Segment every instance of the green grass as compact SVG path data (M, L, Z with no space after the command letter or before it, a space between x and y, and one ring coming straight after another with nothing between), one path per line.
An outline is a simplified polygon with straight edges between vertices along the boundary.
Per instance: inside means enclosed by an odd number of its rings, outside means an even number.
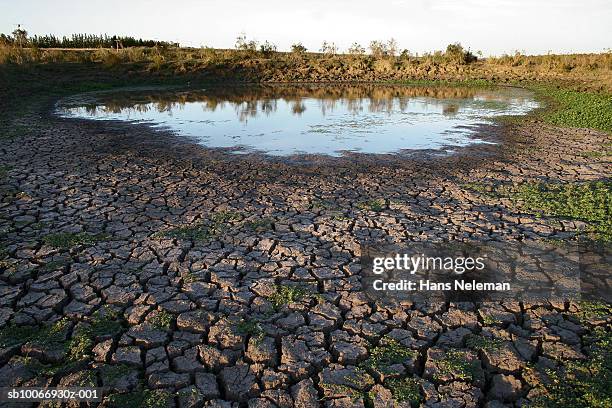
M476 350L496 350L503 346L503 340L499 339L493 339L479 335L471 334L466 337L466 346L471 349Z
M385 204L384 200L380 199L374 199L376 200L371 200L358 203L357 206L360 209L368 211L380 212L385 208Z
M378 345L369 350L369 357L361 365L365 368L385 373L390 372L390 366L403 363L410 359L415 358L418 354L418 352L400 344L398 341L390 337L383 337Z
M542 112L542 119L546 122L559 126L596 129L608 132L612 132L612 94L602 93L580 92L577 91L549 86L540 86L535 88L536 92L547 100L551 106Z
M108 406L114 408L166 408L172 399L172 396L169 392L161 390L154 390L144 389L144 390L123 394L113 394L108 397Z
M274 227L274 218L261 218L245 222L244 226L256 232L263 232L272 230Z
M533 402L533 408L563 408L567 407L578 408L607 408L612 406L612 335L602 327L593 334L593 342L590 347L589 359L580 361L566 361L559 369L547 371L550 381L543 384L544 395Z
M612 241L612 182L606 181L591 181L576 183L524 183L517 186L494 186L483 183L469 183L462 186L489 198L498 198L503 197L511 199L516 210L539 217L543 216L565 218L586 222L588 226L585 231L578 231L586 234L585 238L595 241L604 243Z
M472 191L484 196L491 198L497 197L499 195L495 191L495 189L493 185L487 183L477 182L471 182L465 183L459 185L464 189Z
M21 345L38 337L40 330L38 327L28 326L7 326L0 331L0 348L7 348Z
M107 307L103 316L98 310L92 316L88 323L80 326L75 329L68 343L68 356L69 360L77 361L83 359L88 359L92 348L95 344L96 338L106 336L115 336L122 331L121 321L115 313Z
M278 309L285 305L300 301L307 293L306 289L296 286L288 286L278 285L276 288L276 292L268 298L273 305L275 309Z
M162 235L168 238L174 238L184 240L190 240L198 242L202 242L207 241L215 236L215 232L207 225L198 223L193 225L187 226L178 227L164 232Z
M597 151L588 151L579 153L579 155L584 157L591 158L593 158L612 157L612 150L609 150L605 149L607 150Z
M418 407L423 400L423 396L421 392L419 381L417 379L409 377L403 378L392 378L385 381L385 385L391 392L395 401L400 402L409 402L412 407Z
M261 341L263 338L265 333L259 321L255 319L243 319L236 325L236 329L239 334L243 336L250 336L257 341Z
M603 302L585 301L581 301L579 304L579 310L571 314L578 319L581 323L586 324L590 323L594 320L600 320L605 319L612 315L612 305Z
M43 238L43 242L48 245L60 249L69 249L79 245L94 245L99 242L109 239L108 234L92 234L83 232L81 233L56 233L47 235Z
M49 350L62 350L66 352L66 357L61 363L43 364L33 359L24 360L33 370L49 376L53 376L61 372L67 372L88 359L95 344L95 340L97 336L116 335L121 329L121 324L110 314L103 317L97 311L88 323L79 326L69 335L70 322L67 318L63 318L52 325L40 327L20 326L7 326L0 333L0 348L19 346L29 342Z
M173 315L165 310L159 310L154 316L146 321L156 328L162 330L169 330L174 319Z
M502 322L491 315L487 314L484 314L482 317L483 323L486 325L494 325L499 324Z
M480 363L476 360L469 362L466 358L466 353L458 350L447 350L442 358L437 364L440 371L440 376L449 375L457 379L467 381L475 381L477 369ZM437 380L441 380L438 376Z
M511 198L518 201L521 208L526 211L538 215L543 215L555 217L563 217L588 222L590 226L589 232L593 234L594 238L599 241L608 242L612 241L612 182L594 182L563 184L553 184L531 183L524 184L511 193Z
M190 240L196 242L205 242L216 238L220 236L228 230L230 226L229 223L240 219L241 215L239 213L231 211L224 211L222 212L214 213L205 221L185 226L179 227L157 234L169 238L174 238L184 240Z

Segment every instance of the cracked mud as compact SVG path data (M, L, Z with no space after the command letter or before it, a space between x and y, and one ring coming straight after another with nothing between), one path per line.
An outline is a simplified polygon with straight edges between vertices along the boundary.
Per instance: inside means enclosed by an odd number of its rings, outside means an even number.
M522 407L538 395L545 369L557 367L559 361L587 359L587 335L597 327L610 327L610 313L584 321L579 305L572 302L520 303L404 303L394 306L368 299L360 288L360 242L393 242L437 240L479 240L566 239L582 226L578 221L528 215L517 211L507 199L492 198L467 187L471 183L518 183L530 181L588 181L609 176L609 162L580 156L580 151L605 142L608 135L594 131L552 128L538 123L482 129L502 144L471 146L445 158L427 152L408 158L351 156L344 158L302 157L292 162L251 155L238 156L203 148L143 127L45 117L30 119L28 135L0 144L2 164L0 220L3 253L0 286L0 386L96 386L104 388L103 406L258 407L409 407L411 402L429 407Z

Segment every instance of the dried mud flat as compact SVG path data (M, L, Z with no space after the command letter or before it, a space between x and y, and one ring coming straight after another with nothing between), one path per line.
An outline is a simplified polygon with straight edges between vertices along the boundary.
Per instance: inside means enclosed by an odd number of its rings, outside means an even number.
M0 386L104 386L106 406L298 407L410 407L409 400L393 403L394 393L401 389L429 407L523 406L537 395L546 368L554 368L559 360L586 359L586 336L596 326L610 325L610 316L584 322L575 303L450 303L389 305L369 300L359 288L360 242L448 239L477 240L564 239L580 226L574 221L539 218L517 212L507 199L489 197L465 187L473 182L578 181L609 177L609 162L580 155L610 137L597 131L555 128L537 123L483 129L501 144L472 146L446 157L425 153L409 157L300 158L282 161L254 155L235 155L201 148L182 139L137 126L42 117L30 118L27 135L0 143L0 161L5 164L0 215L6 256L0 268L0 328L48 325L37 334L10 334L0 350Z

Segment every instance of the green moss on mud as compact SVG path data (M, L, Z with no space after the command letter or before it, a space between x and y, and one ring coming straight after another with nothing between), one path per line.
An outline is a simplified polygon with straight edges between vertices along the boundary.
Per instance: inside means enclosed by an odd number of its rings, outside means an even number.
M83 232L81 233L56 233L47 235L43 238L43 242L48 245L60 249L69 249L79 245L94 245L99 242L109 239L108 234L92 234Z

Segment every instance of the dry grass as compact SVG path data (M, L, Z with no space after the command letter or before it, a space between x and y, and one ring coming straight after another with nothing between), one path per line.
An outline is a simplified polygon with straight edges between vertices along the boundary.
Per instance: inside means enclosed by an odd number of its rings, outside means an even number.
M333 54L327 53L259 51L255 50L230 50L206 48L147 47L116 50L108 49L43 49L0 46L0 64L41 64L64 63L99 64L107 68L123 69L134 72L154 72L164 75L187 73L203 74L210 77L246 81L312 82L327 81L399 81L421 79L462 80L479 79L497 81L535 81L568 80L582 83L586 90L612 90L612 53L528 56L519 53L473 62L442 52L436 52L419 56L403 53L399 56L391 55Z

